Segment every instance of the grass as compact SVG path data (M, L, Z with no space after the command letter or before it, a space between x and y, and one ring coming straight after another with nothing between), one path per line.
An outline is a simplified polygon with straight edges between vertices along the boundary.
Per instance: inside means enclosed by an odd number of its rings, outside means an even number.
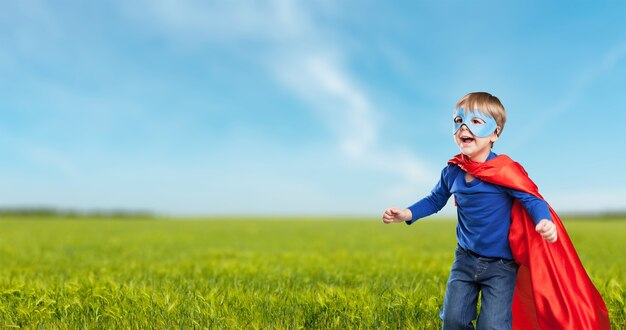
M440 327L438 316L455 245L454 221L423 220L412 226L401 224L385 225L375 220L261 220L225 220L197 221L151 220L6 219L0 222L0 326L35 328L317 328L404 328L431 329ZM569 233L587 270L606 302L614 329L626 328L625 258L626 221L589 221L566 221Z

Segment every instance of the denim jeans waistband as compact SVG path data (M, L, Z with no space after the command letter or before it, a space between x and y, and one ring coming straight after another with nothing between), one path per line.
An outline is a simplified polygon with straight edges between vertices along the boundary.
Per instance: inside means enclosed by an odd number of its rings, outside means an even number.
M476 257L489 258L484 256L483 256L470 250L466 249L465 249L459 245L457 245L457 249L458 249L462 252L468 255L470 255Z
M457 245L457 249L461 251L462 253L478 258L490 260L490 259L497 260L501 260L499 259L506 260L513 260L513 259L498 257L490 257L481 255L475 252L468 249L465 249L459 245Z

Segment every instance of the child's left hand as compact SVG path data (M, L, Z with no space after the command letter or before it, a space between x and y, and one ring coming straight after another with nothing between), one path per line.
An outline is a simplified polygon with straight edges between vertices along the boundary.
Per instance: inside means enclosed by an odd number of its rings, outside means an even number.
M536 226L536 231L547 241L551 243L553 243L557 241L557 231L556 226L553 222L546 219L542 219Z

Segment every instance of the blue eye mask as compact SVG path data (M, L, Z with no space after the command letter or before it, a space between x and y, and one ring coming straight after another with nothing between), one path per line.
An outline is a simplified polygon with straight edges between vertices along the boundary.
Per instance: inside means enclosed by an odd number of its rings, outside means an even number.
M463 108L458 108L455 112L453 116L453 135L460 129L462 125L466 125L473 135L480 137L487 137L493 133L497 129L497 124L494 118L490 116L482 114L480 111L476 110L472 112L470 111L465 112ZM473 120L476 118L481 119L484 123L481 124L473 123Z

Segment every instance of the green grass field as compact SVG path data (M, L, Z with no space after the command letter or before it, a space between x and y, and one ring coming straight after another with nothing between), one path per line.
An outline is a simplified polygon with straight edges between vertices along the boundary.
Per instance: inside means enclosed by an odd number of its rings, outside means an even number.
M0 326L34 328L322 328L404 328L433 329L441 327L438 315L455 246L455 221L427 220L409 226L403 224L385 225L376 220L255 220L213 219L209 221L155 220L3 219L0 223ZM565 225L587 270L606 302L614 329L626 328L626 273L626 221L566 221Z

